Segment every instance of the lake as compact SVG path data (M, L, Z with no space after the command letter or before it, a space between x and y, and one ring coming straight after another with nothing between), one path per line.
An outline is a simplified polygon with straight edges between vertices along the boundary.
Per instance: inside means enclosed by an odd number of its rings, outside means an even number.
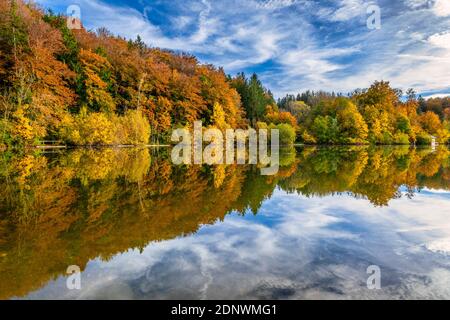
M445 147L435 149L400 147L299 147L281 151L281 168L276 176L261 176L259 167L237 165L201 166L171 165L169 148L129 149L78 149L18 155L0 152L0 299L339 299L450 299L450 150ZM81 269L81 290L67 289L67 268L73 264ZM379 268L380 288L369 288L367 284L372 267Z

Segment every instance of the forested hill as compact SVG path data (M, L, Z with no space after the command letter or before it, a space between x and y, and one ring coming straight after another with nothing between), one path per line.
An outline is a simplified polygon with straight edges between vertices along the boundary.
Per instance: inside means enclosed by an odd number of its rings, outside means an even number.
M420 101L411 93L407 101L402 101L400 91L391 88L388 82L377 82L369 89L355 92L346 97L324 93L316 94L306 93L297 97L289 96L276 103L270 90L266 89L256 75L247 78L243 73L233 77L227 76L221 68L202 64L192 55L148 47L139 37L133 40L117 37L105 29L90 31L83 29L68 29L66 18L22 0L0 0L0 149L39 145L45 140L60 141L65 144L86 145L144 144L169 141L172 129L191 126L195 120L201 120L205 126L213 126L223 130L230 128L279 128L282 144L291 144L295 141L314 144L395 144L430 143L430 135L436 136L440 142L448 142L450 108L436 107L436 101Z
M2 91L2 125L3 139L26 144L48 138L61 139L75 144L118 143L145 143L151 127L153 140L163 138L170 128L186 125L201 118L207 126L214 122L214 105L218 114L226 113L226 124L232 127L247 127L247 122L239 94L231 86L223 71L210 65L202 65L191 55L174 53L156 48L149 48L139 39L129 41L111 34L105 29L90 32L83 28L79 30L68 30L65 17L58 16L21 1L0 0L0 30L1 34L0 73L0 83Z

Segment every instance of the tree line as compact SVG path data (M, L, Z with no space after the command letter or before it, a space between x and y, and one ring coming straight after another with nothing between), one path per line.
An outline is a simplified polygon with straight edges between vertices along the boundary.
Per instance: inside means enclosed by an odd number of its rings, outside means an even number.
M299 141L309 144L378 144L382 145L397 144L401 145L416 144L431 144L433 135L439 143L449 143L450 135L450 98L438 98L426 100L417 96L413 89L409 89L404 95L401 90L392 88L389 82L383 81L376 81L369 89L357 90L347 95L333 93L308 91L297 95L290 95L278 100L279 109L291 112L295 116L299 124L297 132Z
M423 100L412 96L402 102L400 91L391 88L387 82L376 82L370 89L357 91L345 97L341 94L322 92L309 92L284 98L276 102L271 91L264 87L255 73L248 78L242 73L234 77L226 75L223 69L201 63L192 55L147 46L138 35L135 41L115 36L104 28L94 31L67 28L67 18L22 0L0 0L0 148L19 148L38 145L47 140L61 141L73 145L102 145L168 143L173 128L190 127L194 121L201 120L205 127L216 127L222 130L253 127L260 129L280 129L281 144L292 144L296 141L314 144L385 144L430 143L430 135L436 136L441 143L449 140L449 100Z

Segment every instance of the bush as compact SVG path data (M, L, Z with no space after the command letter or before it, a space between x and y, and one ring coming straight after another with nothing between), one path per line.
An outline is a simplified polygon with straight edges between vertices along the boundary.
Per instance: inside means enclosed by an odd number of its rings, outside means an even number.
M419 133L416 138L416 144L419 145L431 145L432 141L432 139L430 135L426 133Z
M88 145L108 145L113 144L114 140L114 129L113 124L104 113L92 113L86 118L84 123L82 123L80 127L80 131L83 141Z
M385 145L390 145L394 143L394 139L393 135L389 132L385 130L381 138L380 144Z
M302 142L306 144L315 144L317 143L316 139L305 130L302 134L301 136Z
M399 145L408 145L410 144L409 137L407 134L399 132L397 132L394 136L394 144Z
M268 132L268 141L271 141L271 130L279 130L279 144L285 146L289 146L293 145L296 139L296 133L295 129L291 125L282 123L283 124L280 124L276 125L272 123L268 125L267 123L263 122L258 122L257 125L257 130L267 130Z
M42 125L38 125L37 123L32 121L27 115L28 104L16 110L13 115L13 120L11 124L10 130L11 137L13 137L13 143L17 145L24 145L22 146L37 144L41 138L45 137L46 133L46 129Z
M103 113L92 113L88 114L84 111L79 115L74 118L68 118L63 120L62 128L60 131L60 137L67 143L75 145L106 145L119 144L140 145L149 143L150 133L150 125L140 111L132 110L127 112L124 116L118 116L114 115L110 117Z
M439 129L437 133L437 139L438 143L443 144L447 144L449 140L450 136L450 134L448 130L446 129Z
M113 119L113 123L115 130L115 141L117 144L144 145L149 143L151 131L150 125L148 121L144 116L141 111L135 110L130 110L122 117L116 117Z
M257 122L256 126L257 128L257 130L259 130L263 129L268 130L269 128L268 124L265 122Z
M62 127L60 131L60 137L67 143L75 145L111 145L114 141L114 129L112 123L104 113L93 113L87 114L83 110L82 113L74 118L64 119Z
M296 132L294 128L291 125L287 124L279 124L274 128L279 130L280 145L282 145L289 146L294 144L296 139Z

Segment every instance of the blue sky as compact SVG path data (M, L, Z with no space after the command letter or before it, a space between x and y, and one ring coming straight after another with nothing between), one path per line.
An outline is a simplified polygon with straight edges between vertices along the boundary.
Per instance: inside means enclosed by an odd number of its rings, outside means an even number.
M223 66L228 74L257 72L264 82L278 97L288 93L319 89L347 92L357 88L367 87L375 80L390 80L393 86L405 89L412 87L426 96L450 94L450 0L380 0L376 1L354 0L141 0L134 1L117 0L37 0L36 2L63 13L70 4L80 5L83 23L88 30L106 26L113 33L133 39L139 34L148 45L189 52L196 55L203 62ZM367 26L367 7L375 4L379 6L381 14L381 30L371 30Z

